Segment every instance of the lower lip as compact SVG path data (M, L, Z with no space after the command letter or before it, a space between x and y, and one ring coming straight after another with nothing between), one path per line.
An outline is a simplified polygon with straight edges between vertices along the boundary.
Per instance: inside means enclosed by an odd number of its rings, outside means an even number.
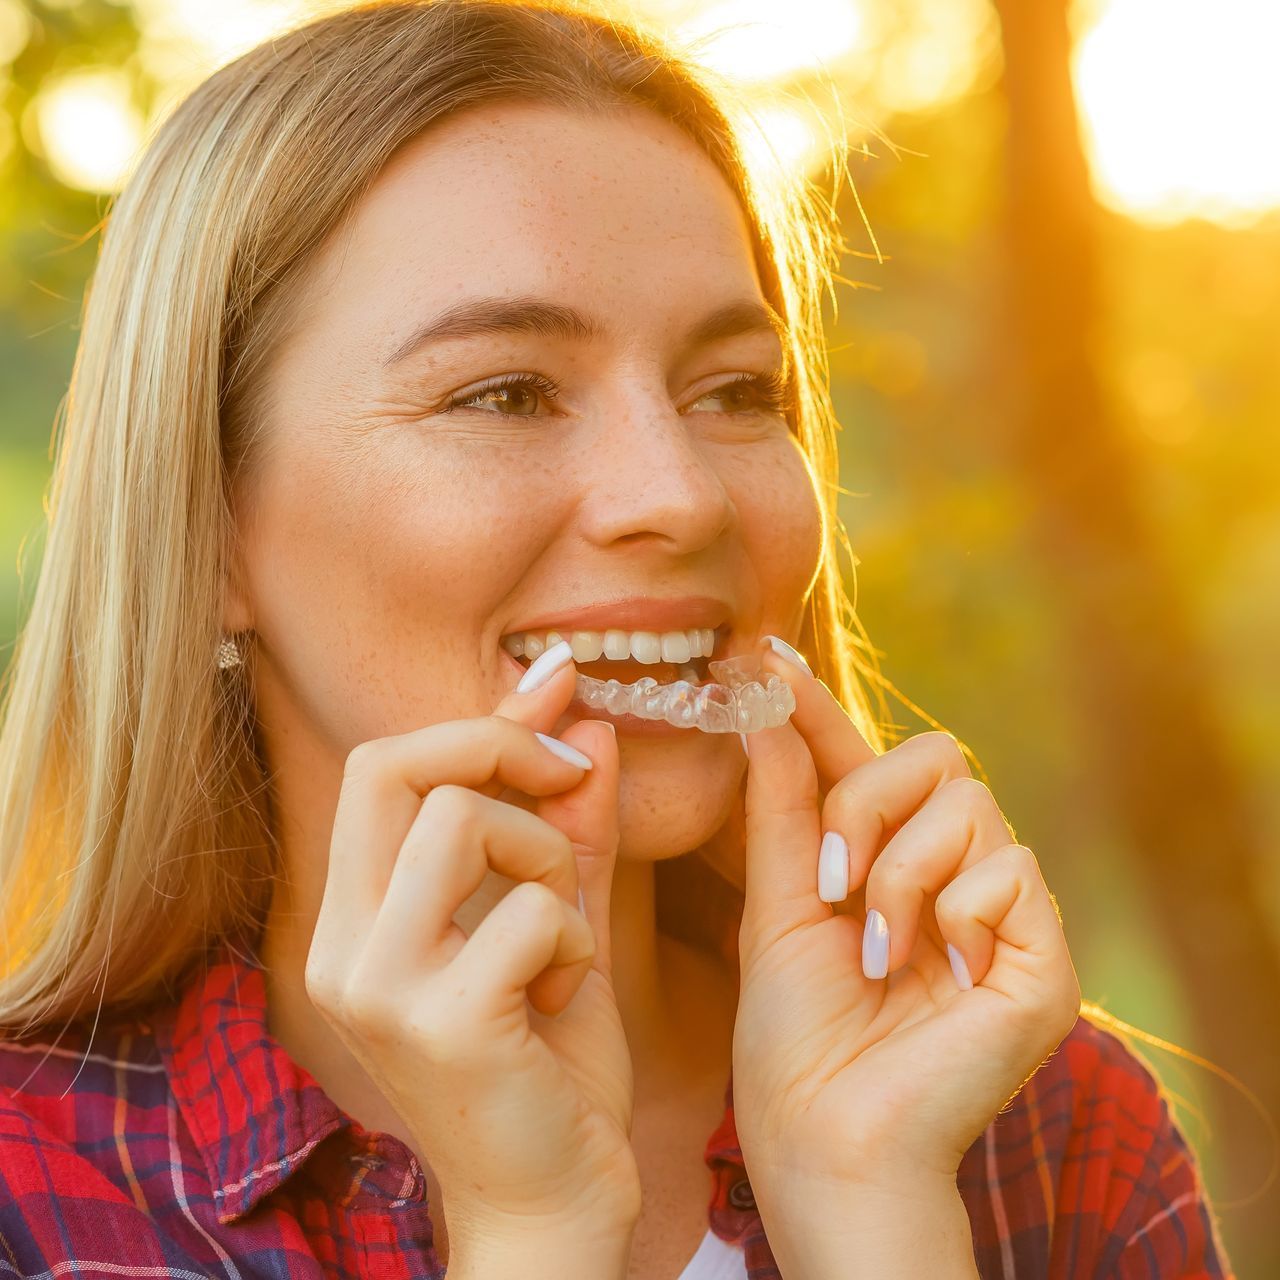
M680 728L664 720L649 720L640 718L632 714L614 715L602 709L590 707L575 696L566 708L565 715L577 720L588 719L605 720L613 724L617 733L643 738L696 737L701 738L721 736L704 734L700 730ZM503 649L504 656L515 669L519 678L528 670Z

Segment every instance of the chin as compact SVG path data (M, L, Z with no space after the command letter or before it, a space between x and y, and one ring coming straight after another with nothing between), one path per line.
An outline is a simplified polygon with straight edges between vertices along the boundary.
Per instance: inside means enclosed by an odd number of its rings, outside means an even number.
M678 753L664 752L658 743L637 743L620 735L619 824L619 857L643 861L658 861L687 853L710 840L724 825L739 794L746 763L737 734L699 735L710 740L692 769L688 758L662 759Z

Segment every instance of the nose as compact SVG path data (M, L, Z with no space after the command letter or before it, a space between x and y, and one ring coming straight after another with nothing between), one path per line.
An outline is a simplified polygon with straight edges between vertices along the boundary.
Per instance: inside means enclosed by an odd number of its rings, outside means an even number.
M689 420L675 408L663 387L655 392L647 389L614 396L590 436L590 443L578 452L583 498L580 511L587 538L603 547L625 543L651 543L673 554L689 554L714 543L736 519L735 506L706 446L700 444Z

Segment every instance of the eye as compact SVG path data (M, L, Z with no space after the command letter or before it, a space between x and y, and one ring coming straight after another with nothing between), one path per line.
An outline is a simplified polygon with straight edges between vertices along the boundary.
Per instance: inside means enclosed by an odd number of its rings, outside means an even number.
M771 371L763 374L744 373L735 377L721 386L699 398L699 402L711 397L720 397L726 401L728 407L723 411L731 413L749 413L784 414L791 408L791 389L789 381L781 371Z
M444 413L463 407L472 407L476 402L492 397L499 397L494 403L504 407L497 411L500 416L534 416L537 410L539 393L550 401L559 393L559 388L550 380L539 374L524 374L491 379L464 396L452 399Z

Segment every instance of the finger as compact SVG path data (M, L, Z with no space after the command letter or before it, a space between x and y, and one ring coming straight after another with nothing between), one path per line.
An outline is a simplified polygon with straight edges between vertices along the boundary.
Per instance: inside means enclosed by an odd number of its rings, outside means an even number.
M575 787L535 800L533 813L563 833L570 842L577 862L578 884L583 894L583 910L596 935L595 965L611 980L612 968L610 919L612 887L619 839L618 808L619 757L614 726L607 721L585 720L574 723L561 736L561 741L582 751L592 759L593 766Z
M771 642L780 638L766 636L762 641L762 664L766 670L779 676L790 686L796 701L796 708L789 720L807 744L817 769L821 785L826 789L877 755L832 693L810 670L798 653L795 661L781 654Z
M397 855L390 880L366 944L371 963L382 962L387 973L411 963L439 969L456 955L467 937L453 919L461 904L480 887L489 868L518 882L539 881L577 910L577 872L570 842L562 832L528 812L464 787L447 784L437 787L426 797Z
M1069 1005L1073 988L1078 1003L1079 989L1059 916L1034 854L1023 845L1007 844L958 874L939 894L933 909L943 937L956 948L974 985L981 985L1026 1002L1028 981L1036 983L1043 999L1051 1000L1061 996Z
M825 857L835 864L822 866L823 900L839 902L863 884L886 841L935 792L953 778L970 777L968 765L955 739L946 733L932 732L918 734L866 762L836 783L826 795L822 811L822 832L838 832L847 846L847 881L837 845L828 839Z
M814 894L815 867L819 842L818 781L814 763L804 739L789 723L751 733L745 801L745 897L740 935L740 954L744 970L756 952L792 928L831 916Z
M591 928L577 908L536 881L526 881L516 885L487 913L446 971L449 988L468 993L480 1015L491 1020L524 1013L525 996L540 1012L553 1016L566 1006L591 968L596 945Z
M536 659L495 707L494 713L531 726L545 732L550 732L556 721L572 700L576 686L577 671L569 642L561 641L548 649Z
M337 901L348 920L352 909L370 923L385 895L398 852L426 796L435 787L446 784L482 789L485 783L508 784L538 796L566 789L580 780L585 769L553 751L530 727L494 715L434 724L406 734L373 740L357 747L348 758L333 827L325 897Z
M908 962L914 952L925 899L937 893L963 869L973 865L1012 839L1012 834L988 788L981 781L967 776L948 780L900 827L875 859L866 880L865 903L869 919L871 910L879 911L882 921L873 926L873 941L864 957L866 977L882 978ZM945 942L935 933L934 940L941 950ZM883 941L887 933L887 951Z

